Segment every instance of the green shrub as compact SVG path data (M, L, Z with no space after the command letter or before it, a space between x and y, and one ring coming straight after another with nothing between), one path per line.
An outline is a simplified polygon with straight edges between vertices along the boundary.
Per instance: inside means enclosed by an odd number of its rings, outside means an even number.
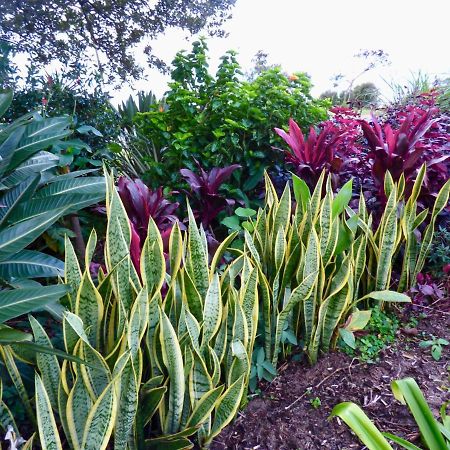
M205 170L237 163L244 168L233 185L245 192L253 189L262 178L264 169L274 163L282 161L281 155L271 148L277 141L272 128L286 123L291 116L305 129L326 118L327 101L316 101L310 96L311 82L306 74L298 73L290 77L283 74L278 67L263 72L253 81L244 81L235 53L231 50L225 54L215 76L209 75L206 42L194 42L192 53L179 52L173 63L172 80L163 105L154 105L152 111L136 115L135 122L138 132L152 142L155 151L147 154L146 159L153 167L143 176L154 187L163 186L176 187L180 181L179 170L183 168L195 169L194 158L198 159ZM238 198L241 192L234 192Z

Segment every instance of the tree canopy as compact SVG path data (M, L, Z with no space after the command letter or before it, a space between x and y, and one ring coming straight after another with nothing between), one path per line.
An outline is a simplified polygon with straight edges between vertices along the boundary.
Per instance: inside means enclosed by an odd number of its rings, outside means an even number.
M224 33L221 26L230 14L230 9L237 0L30 0L3 0L0 10L0 39L13 45L15 51L28 53L35 64L44 65L56 60L68 64L77 65L91 63L93 58L100 71L110 79L131 80L142 77L143 67L134 59L133 50L138 44L145 43L144 52L150 65L163 68L165 64L153 51L149 41L160 35L168 28L179 28L194 34L204 29L211 35Z

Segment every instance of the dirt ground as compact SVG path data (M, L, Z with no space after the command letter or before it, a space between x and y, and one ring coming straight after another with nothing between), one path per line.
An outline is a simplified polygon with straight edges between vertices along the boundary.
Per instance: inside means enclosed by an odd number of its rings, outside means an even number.
M213 450L233 449L274 450L296 449L301 450L325 449L330 450L361 449L365 448L342 421L336 419L328 420L329 413L335 405L343 401L353 401L360 405L380 429L403 436L420 446L418 431L407 408L395 400L390 389L390 382L396 378L415 377L436 416L442 403L450 399L450 347L444 348L441 359L436 362L431 356L430 349L418 347L422 339L422 332L449 339L450 333L450 301L440 302L431 309L424 309L428 316L420 320L416 330L400 329L396 344L384 350L378 364L362 364L342 353L336 352L326 355L313 368L304 363L289 362L280 368L279 375L272 383L262 386L262 396L252 399L235 421L218 436L212 446ZM320 399L320 405L314 408L311 402L316 398Z

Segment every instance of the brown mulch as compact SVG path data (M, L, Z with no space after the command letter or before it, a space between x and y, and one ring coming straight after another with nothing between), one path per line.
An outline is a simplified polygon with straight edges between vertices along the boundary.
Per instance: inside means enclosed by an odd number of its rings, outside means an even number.
M360 405L381 430L400 435L420 445L418 430L407 408L394 399L389 385L392 380L411 376L417 381L436 416L442 403L450 399L450 347L444 348L441 360L435 361L431 356L429 348L425 349L418 347L424 333L449 339L450 333L449 300L436 305L431 309L424 309L428 316L420 321L417 330L401 330L395 345L384 350L377 364L362 364L342 353L336 352L324 356L313 368L304 363L289 362L279 369L279 375L272 383L264 385L262 395L250 401L247 407L239 414L238 418L217 437L211 446L213 450L235 449L272 450L296 449L301 450L325 449L330 450L361 449L365 448L344 423L337 419L327 420L333 407L341 401L353 401ZM311 400L318 397L322 404L317 408L312 407Z

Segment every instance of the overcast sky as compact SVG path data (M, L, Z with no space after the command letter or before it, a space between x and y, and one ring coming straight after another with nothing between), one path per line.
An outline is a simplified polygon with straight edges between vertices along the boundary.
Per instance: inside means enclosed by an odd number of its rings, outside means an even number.
M389 81L393 79L402 82L411 78L411 73L420 70L433 76L450 76L450 0L307 0L237 0L232 19L224 25L229 34L227 38L215 38L208 41L211 57L211 66L214 70L220 58L229 48L239 51L238 60L246 71L250 68L253 56L260 49L269 54L269 62L280 64L286 72L305 71L310 74L315 87L313 92L318 95L332 86L330 78L339 72L351 79L363 69L363 62L353 56L362 49L382 49L388 53L392 62L390 66L375 70L358 81L373 81L386 94L390 91L380 76ZM171 31L152 44L156 52L168 61L172 60L176 52L182 48L189 49L192 38L187 39L182 33ZM166 91L168 78L152 71L148 81L135 84L137 89L152 90L160 96ZM125 88L113 95L117 100L126 98L132 90Z

